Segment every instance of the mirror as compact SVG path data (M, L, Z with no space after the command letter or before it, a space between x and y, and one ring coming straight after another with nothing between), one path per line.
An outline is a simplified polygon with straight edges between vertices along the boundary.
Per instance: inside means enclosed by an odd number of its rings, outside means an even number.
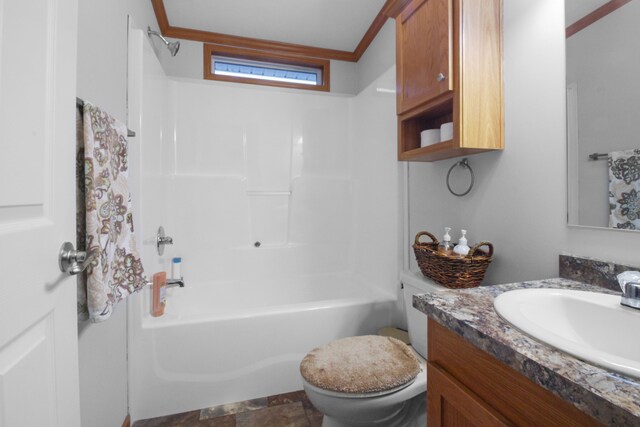
M567 32L566 47L568 171L568 217L570 225L636 230L640 230L640 0L617 1L599 0L565 0Z

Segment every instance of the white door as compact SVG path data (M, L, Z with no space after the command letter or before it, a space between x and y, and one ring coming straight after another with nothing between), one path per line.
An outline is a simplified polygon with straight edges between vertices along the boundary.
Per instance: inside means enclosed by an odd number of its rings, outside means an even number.
M63 241L75 242L75 201L74 178L76 53L77 39L77 0L0 0L0 427L49 426L71 427L80 425L77 350L76 293L75 280L58 269L58 252Z

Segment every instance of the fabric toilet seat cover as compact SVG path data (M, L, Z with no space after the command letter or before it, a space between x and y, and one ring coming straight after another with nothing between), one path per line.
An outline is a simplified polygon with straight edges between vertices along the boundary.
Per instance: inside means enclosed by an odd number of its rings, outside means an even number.
M344 338L334 341L313 350L305 356L300 365L300 373L307 382L321 389L345 393L369 393L385 391L397 388L412 381L420 371L420 364L407 345L397 339L390 337L368 335Z

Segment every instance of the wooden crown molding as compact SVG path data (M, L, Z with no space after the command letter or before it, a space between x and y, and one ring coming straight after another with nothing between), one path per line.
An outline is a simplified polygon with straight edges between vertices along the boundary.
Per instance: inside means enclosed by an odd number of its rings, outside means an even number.
M570 25L566 29L566 38L568 38L599 20L623 6L632 0L612 0L607 3Z
M163 0L151 0L153 8L159 27L160 32L164 35L169 27L168 15L167 15Z
M388 18L394 19L411 0L387 0L379 12L363 37L357 46L353 53L356 63L360 59L377 35L386 22Z
M402 11L412 0L392 0L386 2L383 6L380 12L388 17L395 19Z
M214 44L264 51L268 51L280 54L287 54L306 57L312 57L324 59L335 59L343 61L354 61L354 54L351 52L321 48L252 38L210 32L170 26L163 34L168 37L197 41Z
M160 31L164 36L168 37L242 48L306 57L329 59L352 62L357 62L361 57L389 18L395 18L410 0L387 0L379 12L356 48L353 52L315 47L267 40L245 37L171 26L167 14L164 4L164 0L151 0Z

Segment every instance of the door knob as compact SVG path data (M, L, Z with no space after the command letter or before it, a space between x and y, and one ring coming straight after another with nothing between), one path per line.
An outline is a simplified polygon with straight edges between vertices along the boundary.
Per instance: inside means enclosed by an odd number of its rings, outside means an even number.
M443 73L439 73L437 76L437 81L440 82L444 81L446 78L446 77Z
M87 266L91 263L96 256L95 252L89 256L87 256L87 252L75 250L74 245L70 242L64 242L60 249L59 256L59 267L61 272L70 274L71 275L76 275L85 270Z

